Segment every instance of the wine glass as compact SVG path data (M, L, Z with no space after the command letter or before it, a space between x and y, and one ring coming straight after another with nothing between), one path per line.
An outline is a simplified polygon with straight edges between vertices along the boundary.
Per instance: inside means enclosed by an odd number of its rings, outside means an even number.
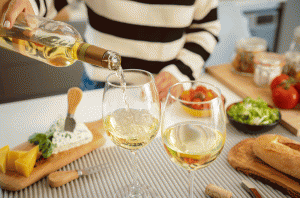
M156 87L153 75L147 71L135 69L127 69L110 74L107 78L104 89L102 110L104 127L108 136L114 144L131 152L133 156L131 173L133 180L132 184L124 187L117 192L114 196L117 197L128 197L132 198L139 197L152 197L155 193L151 188L144 186L138 182L137 167L137 160L136 151L148 145L156 136L160 126L160 121L161 111L159 97Z
M194 171L207 166L219 156L225 143L226 133L226 123L224 105L222 101L220 89L208 83L196 81L188 81L184 82L178 83L170 87L163 109L161 130L162 134L162 141L165 149L172 162L189 171L189 197L193 198L193 189Z

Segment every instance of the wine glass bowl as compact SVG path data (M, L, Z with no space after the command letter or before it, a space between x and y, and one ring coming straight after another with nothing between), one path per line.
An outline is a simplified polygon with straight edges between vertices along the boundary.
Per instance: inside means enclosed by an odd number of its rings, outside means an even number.
M211 84L198 81L185 81L187 82L178 83L172 86L169 91L163 110L161 131L162 135L162 141L165 149L172 162L189 171L192 178L194 170L197 170L205 167L212 163L220 154L225 143L226 135L226 115L221 93L219 89ZM186 92L187 90L194 89L199 86L201 86L213 92L214 96L209 99L202 97L196 100L191 100L190 98L182 97ZM192 190L193 179L191 179L190 190L190 198L193 195ZM195 111L200 114L195 115L193 114ZM196 110L191 113L191 109ZM194 107L199 107L199 109L193 108Z
M129 69L110 74L107 78L104 90L102 109L104 127L107 135L115 145L128 150L133 154L132 169L132 175L133 181L131 185L126 186L115 194L115 197L151 197L151 194L147 191L148 187L143 187L138 181L137 175L136 154L137 150L145 147L154 139L158 132L160 125L160 118L161 114L159 96L156 87L153 75L147 71L135 69Z

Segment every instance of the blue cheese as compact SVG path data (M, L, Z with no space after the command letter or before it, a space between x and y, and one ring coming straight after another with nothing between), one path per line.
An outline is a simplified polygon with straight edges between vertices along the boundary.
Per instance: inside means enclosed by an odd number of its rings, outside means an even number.
M92 133L91 132L84 123L76 123L76 126L73 132L64 131L64 127L65 119L60 118L53 124L47 132L48 133L54 132L52 142L55 146L56 145L53 151L53 154L68 150L72 148L77 147L81 145L86 144L92 141L93 137Z

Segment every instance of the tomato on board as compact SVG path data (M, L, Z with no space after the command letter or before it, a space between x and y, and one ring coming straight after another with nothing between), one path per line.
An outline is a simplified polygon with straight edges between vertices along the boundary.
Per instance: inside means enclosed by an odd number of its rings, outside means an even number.
M289 76L285 74L282 74L278 76L273 79L270 86L271 90L272 90L278 86L279 85L283 83L289 79L291 78Z
M294 85L299 94L300 94L300 82L298 82ZM299 100L299 102L300 102L300 101Z
M299 94L295 88L293 87L295 86L278 86L272 90L272 99L275 105L280 108L285 109L291 109L295 107L298 104L299 100Z

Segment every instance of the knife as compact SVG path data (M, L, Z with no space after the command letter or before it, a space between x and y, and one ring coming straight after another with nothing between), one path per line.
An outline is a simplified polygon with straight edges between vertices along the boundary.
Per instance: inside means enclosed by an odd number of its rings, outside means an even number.
M254 198L262 198L262 197L259 193L255 188L255 187L251 182L244 180L243 180L241 184L244 189Z
M108 164L106 162L105 164L101 164L99 165L86 168L80 170L62 171L57 171L49 174L48 177L48 182L51 187L58 187L63 185L82 176L89 175L94 173L99 172L108 168Z
M68 89L68 95L67 93L68 99L68 111L67 116L65 120L65 125L64 130L67 131L73 132L76 126L76 122L74 118L74 116L76 109L80 102L82 98L82 90L79 88L75 87Z

